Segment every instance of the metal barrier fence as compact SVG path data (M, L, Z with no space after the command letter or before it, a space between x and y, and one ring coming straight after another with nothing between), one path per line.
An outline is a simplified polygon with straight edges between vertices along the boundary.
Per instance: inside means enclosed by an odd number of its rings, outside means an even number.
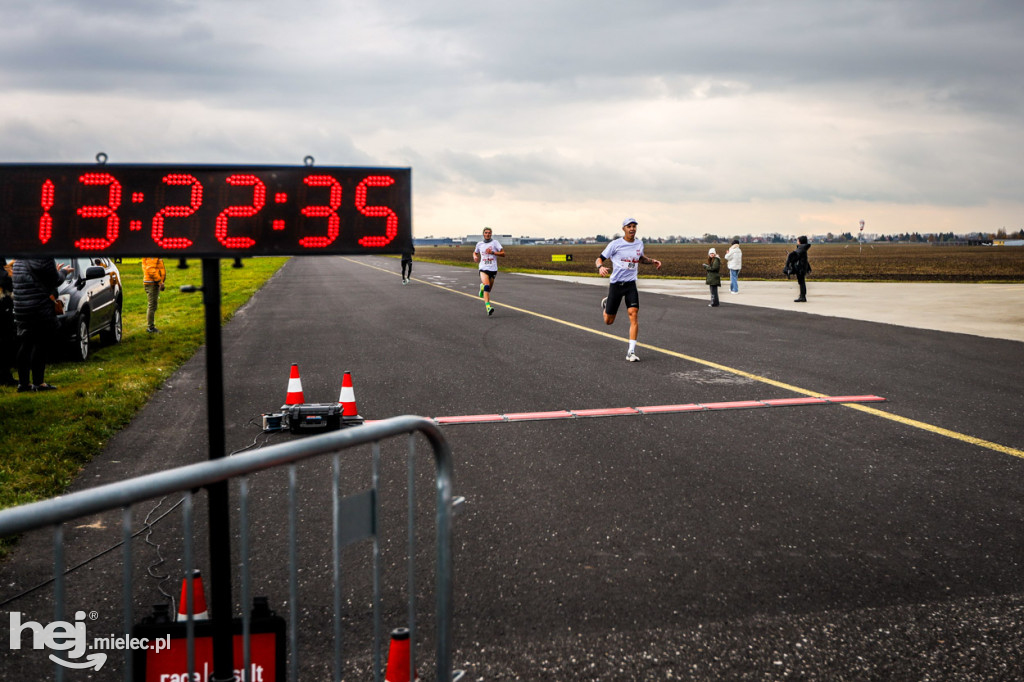
M249 474L288 466L288 549L289 571L288 680L298 680L298 576L296 463L334 452L332 491L331 533L333 586L333 679L340 680L343 674L341 552L345 545L372 538L373 646L372 650L374 681L381 681L381 553L379 532L381 440L408 434L408 627L410 631L410 650L414 652L417 632L416 619L414 480L415 439L418 432L430 442L435 462L436 504L436 561L435 572L436 680L452 680L452 470L451 451L435 422L421 417L404 416L265 447L259 450L151 474L23 506L0 511L0 537L48 527L53 527L53 594L55 622L64 620L66 607L64 523L78 518L120 509L123 560L121 601L126 636L133 632L133 544L132 505L176 493L182 493L182 531L184 575L191 575L194 565L191 531L193 520L193 494L205 486L239 477L238 498L240 526L235 534L239 542L243 636L243 680L251 677L250 642L251 616L247 607L252 596ZM373 460L370 489L343 498L340 491L341 451L361 445L372 445ZM188 679L193 679L195 660L191 587L188 592ZM135 679L131 652L125 650L124 680ZM65 667L54 662L54 679L63 680ZM410 674L415 666L414 655L410 655Z

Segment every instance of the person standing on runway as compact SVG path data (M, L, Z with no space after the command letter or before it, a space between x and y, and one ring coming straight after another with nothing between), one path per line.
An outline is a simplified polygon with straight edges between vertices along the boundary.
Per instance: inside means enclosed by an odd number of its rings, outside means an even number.
M725 254L724 257L728 264L728 268L730 276L730 292L733 294L738 294L738 278L742 265L742 252L740 248L738 239L734 239L731 243L730 247Z
M413 255L415 252L415 248L411 245L402 251L401 257L402 285L409 283L412 271Z
M659 270L662 265L661 261L648 258L644 255L644 246L642 240L636 239L637 223L634 218L626 218L623 222L624 236L614 240L608 244L597 259L595 264L601 277L608 276L608 269L604 264L605 259L613 261L608 294L600 303L606 325L610 325L614 323L620 303L625 299L630 322L629 343L626 359L630 362L636 362L640 360L635 351L639 326L638 322L639 298L636 283L639 264L653 264Z
M479 263L479 273L481 282L478 294L484 301L487 315L493 315L494 310L490 303L490 299L498 269L497 262L497 257L502 257L506 255L500 243L492 238L492 229L486 226L483 231L483 240L477 243L473 255L474 261Z
M716 249L712 248L708 251L707 262L702 265L706 271L706 282L709 286L711 295L711 301L708 307L719 307L719 302L718 289L721 283L720 273L721 261L717 254Z
M796 255L793 271L797 278L799 289L799 297L793 302L807 302L806 293L806 275L811 272L811 267L807 255L810 245L806 236L799 236L797 245L794 252Z

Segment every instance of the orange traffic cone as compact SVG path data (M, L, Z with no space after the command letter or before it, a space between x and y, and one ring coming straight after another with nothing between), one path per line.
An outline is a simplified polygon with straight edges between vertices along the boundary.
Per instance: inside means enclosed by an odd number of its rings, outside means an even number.
M341 423L342 428L363 424L364 420L358 413L354 395L354 391L350 372L344 372L339 402L342 406Z
M409 682L409 677L411 664L410 655L410 631L406 628L398 628L392 631L385 677L385 682ZM414 681L419 679L417 672L413 669Z
M297 405L305 403L299 372L297 364L292 363L291 368L287 391L286 401L285 405Z
M339 401L343 408L342 417L353 417L358 416L358 409L355 401L353 384L350 371L344 371Z
M204 593L203 583L200 570L195 569L191 578L187 577L183 579L178 608L177 622L187 621L188 617L188 584L190 580L192 584L193 614L193 620L209 620L209 615Z

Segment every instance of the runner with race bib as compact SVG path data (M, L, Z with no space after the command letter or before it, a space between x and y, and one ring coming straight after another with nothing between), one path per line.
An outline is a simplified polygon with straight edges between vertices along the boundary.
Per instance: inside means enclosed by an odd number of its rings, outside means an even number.
M613 325L620 303L625 300L630 321L629 344L626 359L630 362L636 362L640 360L635 351L639 326L638 321L639 299L636 283L639 264L654 264L658 270L662 265L661 261L648 258L644 255L644 243L636 238L637 222L632 218L626 218L623 222L624 236L609 243L598 258L595 264L601 276L608 276L608 270L604 263L605 259L613 261L608 294L600 303L606 325Z

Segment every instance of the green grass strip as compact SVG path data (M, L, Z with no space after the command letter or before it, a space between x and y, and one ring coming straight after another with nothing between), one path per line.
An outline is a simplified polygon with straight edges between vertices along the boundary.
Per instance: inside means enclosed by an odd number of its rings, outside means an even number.
M122 343L108 346L93 336L92 355L83 363L69 361L63 347L46 369L46 381L58 386L58 390L41 393L17 393L15 388L0 388L0 509L61 495L85 465L101 451L111 437L128 424L161 385L204 344L204 313L201 293L181 294L180 285L202 285L201 261L189 260L189 269L177 269L177 260L165 260L168 275L166 289L161 295L155 322L161 334L146 333L146 298L139 259L126 259L119 265L124 291ZM230 260L221 260L222 317L225 322L283 265L287 258L246 258L242 269L233 268Z

